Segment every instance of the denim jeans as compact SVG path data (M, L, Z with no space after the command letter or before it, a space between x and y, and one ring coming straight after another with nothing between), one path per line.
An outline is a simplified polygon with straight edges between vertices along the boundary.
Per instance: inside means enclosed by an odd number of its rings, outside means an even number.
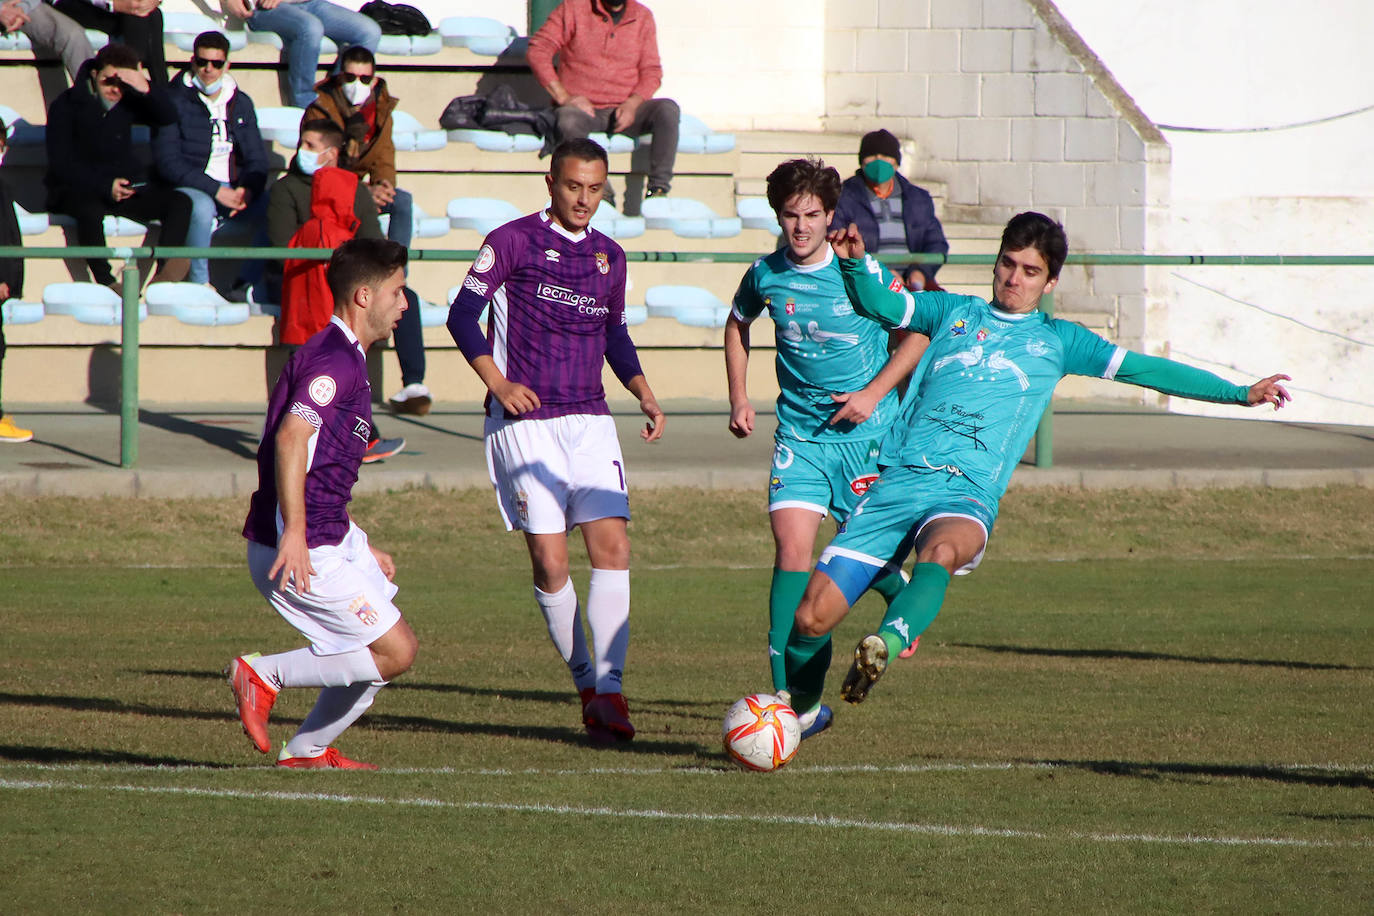
M391 203L380 209L381 213L391 215L387 233L387 238L409 248L412 240L414 217L413 197L410 192L397 188Z
M216 230L219 216L224 215L227 221L229 211L218 204L212 196L196 188L184 186L175 189L191 200L191 214L185 244L189 247L209 247ZM260 224L266 217L267 192L263 192L251 200L246 208L231 218L237 223L241 221L244 227L255 227L253 245L257 244L256 224ZM187 282L206 284L210 281L208 260L204 258L192 258Z
M337 44L341 52L349 46L362 46L375 53L381 36L380 26L373 19L324 0L306 0L296 3L282 3L271 9L256 9L246 23L251 30L274 32L282 38L287 65L287 88L290 104L303 109L317 97L314 88L322 38L327 36Z

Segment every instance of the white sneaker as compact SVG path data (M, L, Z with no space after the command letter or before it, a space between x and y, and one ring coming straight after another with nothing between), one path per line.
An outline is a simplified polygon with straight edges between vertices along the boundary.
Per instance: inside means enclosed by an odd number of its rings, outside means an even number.
M424 415L428 413L432 404L432 398L429 389L422 383L413 383L406 386L387 400L394 413L405 414Z

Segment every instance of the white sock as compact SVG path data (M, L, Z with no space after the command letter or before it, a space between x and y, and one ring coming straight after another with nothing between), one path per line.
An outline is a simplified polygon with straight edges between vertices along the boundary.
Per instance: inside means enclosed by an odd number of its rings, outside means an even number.
M592 635L596 669L596 688L598 693L621 693L623 671L627 654L629 635L630 587L629 570L608 570L592 568L588 593L587 616Z
M372 704L376 694L387 682L377 681L356 683L349 686L332 686L322 689L316 703L281 753L285 757L316 757L324 753L338 736L359 718Z
M317 655L308 647L251 660L251 665L257 674L275 688L292 687L341 687L362 682L380 681L381 677L370 649L365 647L346 653L322 656Z
M593 686L596 680L583 629L578 601L572 582L570 578L561 589L554 593L547 593L534 586L535 597L545 618L550 636L556 648L568 666L578 690Z

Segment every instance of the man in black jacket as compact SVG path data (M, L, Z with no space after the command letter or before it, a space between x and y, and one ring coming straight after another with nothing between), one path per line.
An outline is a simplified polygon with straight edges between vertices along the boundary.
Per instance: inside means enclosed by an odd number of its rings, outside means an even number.
M252 99L239 88L229 73L229 41L221 32L209 30L195 37L190 65L172 80L168 91L178 119L172 124L158 129L154 141L155 165L160 176L191 200L192 208L186 244L193 247L208 247L220 218L250 225L244 230L251 234L251 224L260 222L265 212L268 162ZM203 257L190 260L189 282L208 284L209 264Z
M136 53L123 44L109 44L82 68L74 85L59 95L49 108L46 132L48 209L75 218L78 245L105 247L103 218L107 213L139 221L162 220L159 244L180 247L185 241L191 206L189 199L169 186L149 180L148 171L133 147L133 125L163 126L175 122L176 112L162 87L150 80ZM153 280L183 280L189 265L185 258L166 261ZM87 261L96 282L113 287L115 278L107 260L93 257Z

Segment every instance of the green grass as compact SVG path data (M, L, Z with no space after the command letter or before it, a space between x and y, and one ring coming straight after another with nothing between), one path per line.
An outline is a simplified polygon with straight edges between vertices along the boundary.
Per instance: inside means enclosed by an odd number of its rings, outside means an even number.
M880 603L866 597L839 630L829 692L837 723L775 775L739 772L719 752L719 717L736 697L768 686L763 639L770 547L760 494L669 492L636 495L633 637L626 684L640 737L628 747L599 751L585 742L567 675L546 640L520 539L501 530L488 493L408 492L358 501L354 514L400 565L398 601L422 640L419 660L338 743L345 753L386 767L376 774L276 772L248 745L218 671L233 654L299 644L251 588L242 562L242 501L0 500L5 679L0 686L0 893L6 912L374 912L1007 912L1369 912L1374 909L1374 706L1373 493L1359 489L1088 494L1012 491L982 569L958 581L913 661L898 663L861 707L843 706L836 693L848 648L878 620ZM273 711L273 737L283 740L311 705L308 691L286 691Z

